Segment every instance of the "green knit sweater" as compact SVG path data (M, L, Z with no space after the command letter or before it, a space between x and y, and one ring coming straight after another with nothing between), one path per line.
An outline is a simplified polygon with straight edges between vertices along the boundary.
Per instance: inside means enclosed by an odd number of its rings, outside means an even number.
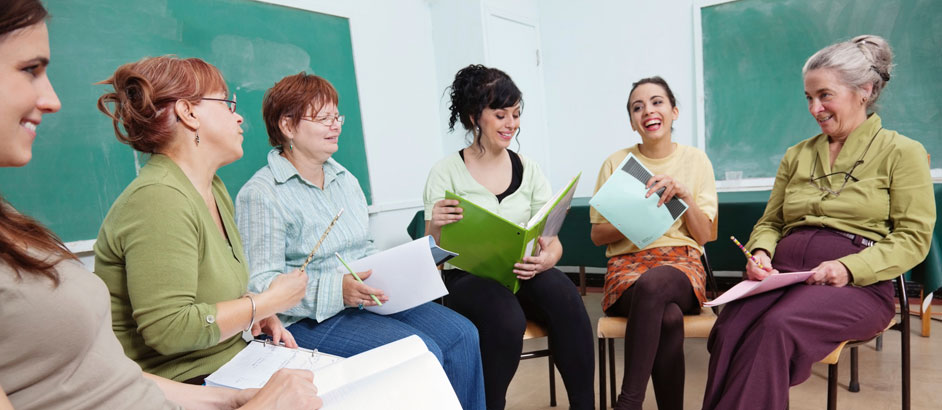
M211 373L229 360L246 345L238 335L220 342L220 330L215 321L216 303L239 298L247 289L248 273L240 238L233 216L233 203L218 175L213 179L212 190L228 239L220 233L203 199L180 168L168 157L159 154L153 156L115 202L105 218L95 245L95 272L108 286L111 299L113 329L126 354L148 372L179 381Z

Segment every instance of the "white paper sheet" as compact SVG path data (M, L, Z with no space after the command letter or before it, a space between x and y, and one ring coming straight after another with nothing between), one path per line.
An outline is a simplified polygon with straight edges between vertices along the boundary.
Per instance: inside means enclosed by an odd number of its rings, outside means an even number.
M294 349L253 341L228 362L206 378L206 385L243 389L248 388L261 388L277 370L282 368L311 370L313 372L342 360L340 357L304 349Z
M356 273L372 269L372 274L363 282L371 287L382 290L389 299L381 306L371 306L364 308L378 314L387 315L397 313L436 299L448 293L442 281L440 272L432 258L428 237L424 237L350 263L351 267ZM339 270L346 273L345 267Z
M739 283L724 293L719 297L704 304L704 306L710 307L724 304L729 302L765 292L798 283L806 280L814 273L810 271L796 272L774 274L767 277L761 281L745 280Z

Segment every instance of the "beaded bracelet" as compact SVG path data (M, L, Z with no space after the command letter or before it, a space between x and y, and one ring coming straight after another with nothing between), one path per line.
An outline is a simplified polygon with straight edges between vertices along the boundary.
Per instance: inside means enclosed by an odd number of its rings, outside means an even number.
M252 312L250 322L248 326L245 330L246 331L251 331L255 321L256 311L256 304L253 297L249 292L242 296L250 299L252 308Z

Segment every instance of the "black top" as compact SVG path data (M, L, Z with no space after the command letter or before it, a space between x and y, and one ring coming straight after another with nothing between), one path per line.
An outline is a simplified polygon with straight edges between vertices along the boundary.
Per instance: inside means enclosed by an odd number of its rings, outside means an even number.
M512 179L507 189L503 192L496 195L498 202L501 202L505 198L518 190L522 182L523 174L523 167L522 162L518 154L508 149L507 152L510 158L512 166ZM464 150L462 149L458 153L464 162L465 159L464 154Z

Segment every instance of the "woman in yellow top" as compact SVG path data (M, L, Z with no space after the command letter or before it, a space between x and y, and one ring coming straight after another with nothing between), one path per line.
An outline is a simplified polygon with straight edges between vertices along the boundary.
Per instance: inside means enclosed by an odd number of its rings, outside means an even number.
M812 365L825 357L845 340L870 338L886 327L895 312L893 280L923 260L928 252L936 211L927 154L922 144L885 128L873 107L890 78L893 54L889 44L881 37L865 35L823 48L808 59L802 71L808 108L823 132L788 149L781 161L765 213L755 226L747 246L764 268L749 261L745 271L750 279L760 280L779 271L814 271L807 284L786 287L730 303L722 311L707 342L711 356L703 409L724 409L785 408L789 387L809 379Z
M641 135L642 143L614 152L602 165L596 186L596 191L605 183L630 152L655 174L647 183L649 196L664 188L659 207L676 196L685 201L689 208L664 235L641 250L594 209L590 209L591 237L595 245L607 245L606 256L610 257L605 280L602 307L607 315L628 317L625 347L625 372L622 388L614 409L641 409L649 377L653 379L658 409L682 409L684 374L683 347L683 315L697 313L705 299L705 272L700 260L701 246L716 237L717 200L712 165L702 150L672 142L672 125L679 113L673 93L667 83L660 77L643 78L632 85L627 105L631 127Z

